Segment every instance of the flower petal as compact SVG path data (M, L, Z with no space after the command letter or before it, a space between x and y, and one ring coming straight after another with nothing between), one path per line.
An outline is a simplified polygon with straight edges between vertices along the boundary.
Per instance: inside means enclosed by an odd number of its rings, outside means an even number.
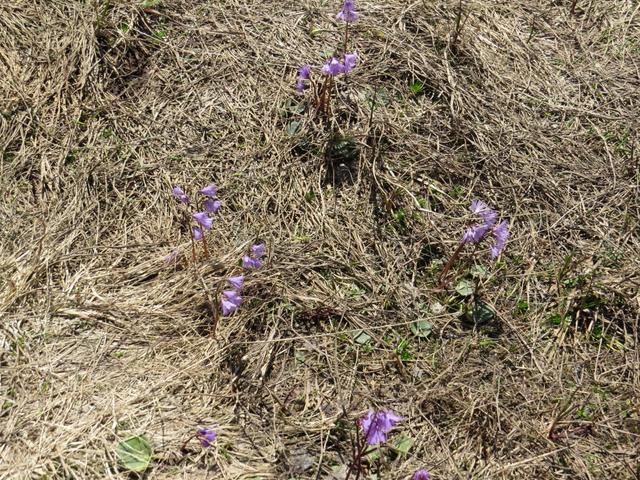
M241 275L230 277L227 279L228 283L238 290L242 288L244 281L244 275L241 274Z
M192 216L197 223L203 228L207 230L211 230L213 223L213 219L208 216L208 212L197 212L192 215Z
M214 184L210 184L200 190L200 193L206 196L213 197L217 196L217 186Z

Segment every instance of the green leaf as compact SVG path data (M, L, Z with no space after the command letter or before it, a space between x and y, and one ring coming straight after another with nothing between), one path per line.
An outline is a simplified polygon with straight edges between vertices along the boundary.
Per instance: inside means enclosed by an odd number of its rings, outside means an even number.
M133 436L119 443L116 449L116 453L123 467L128 470L135 472L142 472L147 469L152 459L153 451L148 439L144 436Z
M495 313L492 308L483 302L478 302L474 306L472 314L474 322L479 325L482 325L487 323L495 317Z
M456 285L455 289L458 294L464 297L472 295L474 291L472 283L468 280L463 279Z
M413 438L404 435L395 440L393 447L397 452L403 455L406 455L412 447L415 442Z
M483 279L488 277L488 273L486 269L483 267L479 265L474 265L471 269L470 271L473 278L479 278Z
M432 324L425 320L419 320L411 324L410 328L412 332L416 337L422 338L426 338L431 335L432 329Z
M302 122L296 121L291 121L287 126L287 131L288 135L292 136L296 134L300 127L301 123Z
M370 343L371 339L370 335L363 331L355 332L354 339L358 344L363 345Z

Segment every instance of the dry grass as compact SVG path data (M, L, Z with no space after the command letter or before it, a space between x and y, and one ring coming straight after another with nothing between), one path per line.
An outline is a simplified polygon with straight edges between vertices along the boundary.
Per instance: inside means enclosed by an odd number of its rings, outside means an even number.
M333 171L322 155L330 133L308 113L295 113L305 102L292 91L296 67L303 62L319 63L341 36L332 20L338 1L168 1L147 10L125 1L5 0L0 3L0 151L2 155L0 219L0 478L126 478L113 453L119 439L145 432L153 441L157 458L146 478L330 478L331 469L348 461L350 422L371 405L396 409L405 419L395 433L416 439L409 455L385 459L378 478L408 478L416 468L427 467L436 479L625 479L640 478L639 220L640 6L636 0L578 0L572 14L570 1L464 1L464 27L454 43L457 0L360 2L362 17L352 35L362 62L341 89L339 127L359 144L359 161ZM466 329L456 314L461 299L437 286L436 278L467 222L466 205L478 196L509 216L514 231L503 260L490 266L486 251L465 255L451 273L460 278L474 262L487 266L490 276L482 281L483 298L498 314L488 326ZM161 259L177 245L188 253L188 235L180 232L170 188L176 183L193 190L211 180L219 184L224 205L211 244L214 261L166 267ZM258 238L269 245L268 265L250 277L246 302L239 314L223 321L212 339L204 285L213 288L233 269L246 246ZM221 436L215 448L203 452L195 441L179 449L196 427L215 425ZM415 339L407 325L425 317L434 325L429 339ZM285 128L292 119L302 122L301 133L291 136ZM362 329L373 338L363 347L352 339ZM397 346L406 338L410 352L401 360ZM408 86L423 81L424 93L415 96ZM372 91L379 102L369 122ZM304 134L307 152L294 148Z

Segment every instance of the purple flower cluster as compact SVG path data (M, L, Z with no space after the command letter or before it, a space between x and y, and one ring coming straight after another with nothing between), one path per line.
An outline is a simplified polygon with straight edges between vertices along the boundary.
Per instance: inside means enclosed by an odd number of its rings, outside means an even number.
M338 59L337 57L333 57L326 62L320 69L321 74L333 77L351 72L355 68L358 58L357 53L354 52L350 53L346 53L342 59ZM311 79L311 65L305 64L298 69L298 78L296 84L296 90L299 92L303 92L307 88L307 84Z
M357 55L354 51L353 53L346 53L342 61L335 57L333 57L324 64L321 69L321 73L328 76L336 76L342 74L346 74L355 68L357 61Z
M345 0L343 6L342 10L335 17L347 23L353 22L357 20L359 15L355 8L355 0Z
M328 77L334 77L343 74L347 74L355 68L358 58L357 53L354 52L348 53L345 50L343 58L332 57L325 62L320 69L320 73ZM360 16L355 9L355 0L345 0L342 9L335 17L347 23L354 22ZM311 81L311 65L305 64L298 69L298 78L296 82L296 91L303 92L307 87L307 82ZM344 49L346 50L347 46L348 30L348 24L345 33L345 42Z
M375 411L371 410L359 419L359 424L366 439L366 442L370 445L377 445L386 442L388 433L402 418L394 412L390 410Z
M207 448L211 446L213 442L217 439L217 434L214 430L206 428L202 428L197 430L196 436L201 443L202 447Z
M195 240L201 240L204 234L204 230L211 230L214 221L210 214L215 214L221 208L221 201L217 197L217 188L214 184L211 184L198 191L206 197L202 204L205 211L201 211L191 214L197 225L192 227L192 235ZM181 187L177 186L172 189L173 195L182 203L186 205L190 204L190 198Z
M232 287L222 291L221 307L223 316L227 316L235 312L242 302L242 298L240 293L244 283L244 273L236 276L232 276L227 279L227 283ZM262 243L252 245L250 254L243 257L242 261L244 269L256 269L262 267L262 258L265 254L266 246Z
M243 256L242 260L243 268L250 269L259 269L262 265L262 258L265 253L265 244L256 244L252 245L250 254Z
M475 214L481 217L482 222L471 226L464 234L461 241L463 244L470 243L478 243L482 240L489 234L493 235L495 240L491 248L491 252L492 258L497 258L503 250L509 235L508 221L504 220L497 224L498 217L498 213L488 207L488 205L480 200L473 200L470 206L470 211Z

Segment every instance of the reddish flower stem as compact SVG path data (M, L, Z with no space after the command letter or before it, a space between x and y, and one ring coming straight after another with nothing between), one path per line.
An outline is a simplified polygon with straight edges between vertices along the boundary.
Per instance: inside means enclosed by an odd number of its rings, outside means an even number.
M446 285L446 276L454 263L459 257L463 249L465 244L464 242L460 242L458 246L443 269L439 277L439 288L444 288Z

